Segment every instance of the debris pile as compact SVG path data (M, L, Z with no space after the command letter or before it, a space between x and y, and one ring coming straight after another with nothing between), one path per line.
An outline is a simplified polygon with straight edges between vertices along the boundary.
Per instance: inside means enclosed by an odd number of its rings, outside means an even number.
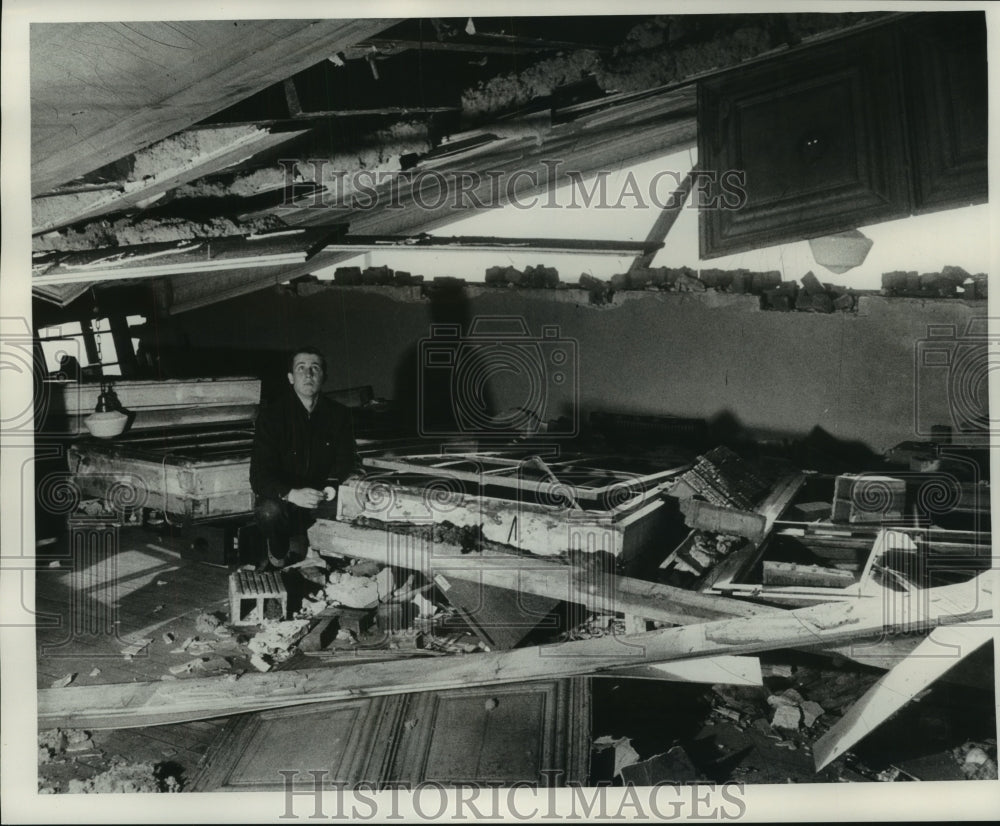
M182 791L182 786L177 777L167 771L163 764L137 763L129 763L120 759L114 759L110 768L87 780L71 779L66 789L68 793L98 794L107 793L175 793Z
M743 543L742 537L719 534L703 531L695 531L692 536L691 543L679 549L671 562L670 570L701 577Z
M271 621L264 622L262 629L249 640L247 647L251 654L251 663L260 670L265 671L289 658L292 654L295 645L307 631L310 624L308 620Z
M953 750L952 753L959 765L962 772L966 779L975 780L998 780L997 744L995 739L987 739L981 742L968 742Z
M882 293L889 296L919 298L937 298L946 297L972 299L986 299L988 295L988 276L984 273L970 274L959 266L944 266L941 272L919 274L915 271L893 271L882 274Z

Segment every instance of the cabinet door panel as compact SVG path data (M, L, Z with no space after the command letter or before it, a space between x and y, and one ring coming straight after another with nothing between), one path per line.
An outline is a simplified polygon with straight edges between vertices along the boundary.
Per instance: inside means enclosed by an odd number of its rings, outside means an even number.
M746 202L738 209L703 209L701 216L701 252L704 259L769 244L804 239L908 214L910 205L901 91L893 32L878 30L746 69L733 71L703 82L699 88L699 154L701 170L718 175L737 169L745 175Z
M907 86L914 160L916 209L923 211L987 201L988 192L988 79L985 17L983 12L922 14L903 28L903 47L907 63Z

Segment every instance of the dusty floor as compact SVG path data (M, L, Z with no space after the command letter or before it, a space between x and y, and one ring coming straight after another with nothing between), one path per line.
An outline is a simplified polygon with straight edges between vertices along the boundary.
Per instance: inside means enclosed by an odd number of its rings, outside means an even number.
M941 680L857 746L817 775L810 746L878 677L879 671L798 652L773 652L763 657L764 687L731 687L606 677L593 679L593 737L612 739L633 749L633 766L614 778L614 748L593 751L591 781L651 783L659 779L767 784L851 781L959 780L996 777L996 733L992 651L987 648L966 659L948 681ZM120 528L116 556L73 569L64 545L48 546L39 558L52 564L38 574L38 688L48 687L72 675L72 685L187 678L194 675L251 670L244 642L253 629L216 630L206 625L205 614L226 618L228 569L184 560L181 540L135 528ZM64 738L41 732L47 746L39 749L39 789L51 793L94 790L125 789L136 782L142 790L177 791L192 781L205 752L227 721L222 719L175 725L69 734ZM772 725L777 705L808 706L815 720L793 712L797 724L788 729ZM121 652L136 638L152 641L131 658ZM322 667L320 659L298 656L287 666ZM194 659L202 663L190 672L177 669ZM138 765L142 783L122 767ZM194 648L180 649L195 637Z

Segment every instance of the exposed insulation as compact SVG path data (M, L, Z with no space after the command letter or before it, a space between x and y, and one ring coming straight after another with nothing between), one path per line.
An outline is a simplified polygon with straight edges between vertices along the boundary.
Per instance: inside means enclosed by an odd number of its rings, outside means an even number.
M274 216L265 216L240 222L222 217L217 217L204 221L193 221L177 218L136 220L129 218L122 218L115 221L99 220L81 226L38 236L33 239L33 252L61 251L76 251L210 237L217 237L266 232L284 227L283 221Z
M519 72L500 75L465 92L462 97L463 115L473 121L480 122L502 112L521 107L534 98L546 96L561 86L578 81L591 73L600 87L610 92L636 92L679 81L700 73L731 66L781 46L821 32L836 30L857 23L875 14L792 14L730 16L731 28L719 34L719 19L696 15L659 16L642 22L629 33L619 48L607 56L583 49L564 53L537 63Z

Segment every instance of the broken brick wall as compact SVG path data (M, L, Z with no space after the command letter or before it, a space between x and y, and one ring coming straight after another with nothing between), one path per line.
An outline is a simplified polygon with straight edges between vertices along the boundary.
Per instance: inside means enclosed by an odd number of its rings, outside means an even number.
M985 304L951 300L926 300L863 296L855 313L781 313L761 311L756 296L640 293L613 306L593 308L582 291L455 291L454 300L400 299L401 290L382 288L380 293L333 286L300 296L289 290L267 290L173 317L193 348L276 351L307 341L324 348L331 363L329 388L371 384L377 396L395 399L417 410L421 386L420 341L428 337L432 323L469 323L475 316L512 316L523 319L531 335L540 335L543 326L556 327L560 338L572 341L579 369L578 380L548 385L546 418L573 413L574 404L581 423L594 410L707 418L720 437L739 429L758 437L799 437L819 426L835 437L861 441L879 452L902 440L926 437L931 424L949 424L954 407L968 407L982 373L971 369L965 389L949 386L950 369L917 366L922 348L960 355L969 321L986 316ZM496 410L517 405L527 393L524 377L506 372L489 387ZM927 345L929 325L954 327L955 337ZM435 392L447 392L447 384L437 382Z

